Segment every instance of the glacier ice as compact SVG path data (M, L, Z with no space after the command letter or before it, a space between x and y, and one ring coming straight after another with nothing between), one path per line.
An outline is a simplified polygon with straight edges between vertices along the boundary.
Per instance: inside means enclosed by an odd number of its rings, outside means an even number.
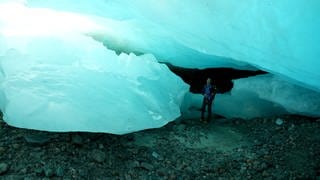
M252 69L252 66L287 78L315 90L320 91L320 63L318 59L320 55L318 30L320 26L320 1L316 0L303 1L299 0L285 0L281 1L273 0L266 1L250 0L240 3L233 0L226 1L222 0L211 0L195 1L191 0L181 1L161 0L138 0L134 3L122 0L106 1L97 0L80 3L76 0L64 1L49 0L45 1L37 0L26 0L26 4L32 7L43 7L98 16L118 20L122 25L116 27L118 33L108 32L104 33L100 40L117 49L121 49L130 52L148 52L154 54L158 60L170 62L174 65L191 68L220 67L233 67L239 69Z
M159 127L180 116L180 106L189 87L159 62L167 62L177 66L189 68L226 67L249 70L261 69L275 75L235 81L235 87L230 94L217 95L214 107L216 113L229 117L242 117L246 118L276 114L294 113L312 116L319 116L320 71L319 48L320 37L317 32L320 24L319 13L320 2L316 0L302 1L297 0L271 1L250 0L240 3L233 0L174 1L138 0L134 2L119 0L106 1L96 0L89 1L61 0L0 0L0 80L0 107L4 114L4 118L9 124L20 127L52 131L81 131L106 132L121 134L148 128ZM196 108L201 96L187 93L182 109L185 115L189 113ZM240 112L237 108L239 104L244 104Z
M188 87L181 79L177 77L164 65L159 64L152 55L137 56L133 54L123 54L117 55L92 39L84 36L67 35L62 37L55 37L27 38L22 41L25 46L10 46L5 55L0 57L2 70L2 80L1 89L6 100L1 102L1 106L4 113L4 118L10 125L27 128L51 131L76 131L107 132L117 134L122 134L149 128L160 127L180 116L180 105L185 93L188 91ZM10 41L12 39L4 39Z
M293 114L297 114L309 116L320 117L320 93L314 91L303 87L301 87L289 82L282 78L274 75L260 75L260 76L244 79L240 79L235 82L235 86L231 92L232 95L239 93L247 92L252 95L256 94L260 99L269 101L273 103L278 106L282 106L286 111ZM246 97L241 95L236 95L238 96ZM258 103L256 106L260 106Z
M314 117L320 117L320 93L314 91L291 83L278 76L269 74L267 75L261 75L254 77L239 79L234 81L234 87L230 93L222 94L217 94L213 106L213 112L222 116L229 118L242 118L246 119L287 114L289 113ZM193 118L199 116L199 110L202 100L202 96L200 95L189 93L186 97L182 109L183 116L186 118Z

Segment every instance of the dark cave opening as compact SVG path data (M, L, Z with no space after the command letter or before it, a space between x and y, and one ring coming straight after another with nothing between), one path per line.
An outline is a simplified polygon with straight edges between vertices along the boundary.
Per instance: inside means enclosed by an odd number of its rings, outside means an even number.
M268 73L260 70L256 71L244 70L240 70L229 68L217 68L197 69L185 68L179 67L166 63L170 70L183 79L183 81L190 85L190 92L195 93L201 93L201 91L205 83L207 78L210 77L213 81L213 83L217 86L218 90L218 93L224 93L229 92L233 88L233 84L232 80L242 78L264 74Z

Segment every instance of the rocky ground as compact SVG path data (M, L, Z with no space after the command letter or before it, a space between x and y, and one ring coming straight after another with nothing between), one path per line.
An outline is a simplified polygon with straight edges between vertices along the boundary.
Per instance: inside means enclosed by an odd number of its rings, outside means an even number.
M0 121L0 179L179 179L290 179L319 179L320 175L320 120L294 116L263 118L248 120L215 118L215 121L205 124L193 119L175 121L162 128L143 131L122 136L96 133L52 133L21 129L8 126L5 122Z

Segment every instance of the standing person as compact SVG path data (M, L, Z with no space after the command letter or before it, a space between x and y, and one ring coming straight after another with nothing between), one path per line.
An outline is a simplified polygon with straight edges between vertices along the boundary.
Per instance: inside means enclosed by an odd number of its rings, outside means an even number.
M204 117L205 109L207 106L208 116L205 122L209 122L211 120L212 108L212 104L215 97L216 92L217 90L216 86L211 84L211 78L208 78L206 82L206 84L203 88L202 93L204 96L201 111L201 120L199 121L204 121Z

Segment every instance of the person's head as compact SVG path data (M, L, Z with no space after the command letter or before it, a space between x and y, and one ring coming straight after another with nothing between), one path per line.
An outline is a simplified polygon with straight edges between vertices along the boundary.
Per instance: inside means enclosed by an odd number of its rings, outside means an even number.
M206 82L207 82L208 85L211 84L211 78L208 78Z

